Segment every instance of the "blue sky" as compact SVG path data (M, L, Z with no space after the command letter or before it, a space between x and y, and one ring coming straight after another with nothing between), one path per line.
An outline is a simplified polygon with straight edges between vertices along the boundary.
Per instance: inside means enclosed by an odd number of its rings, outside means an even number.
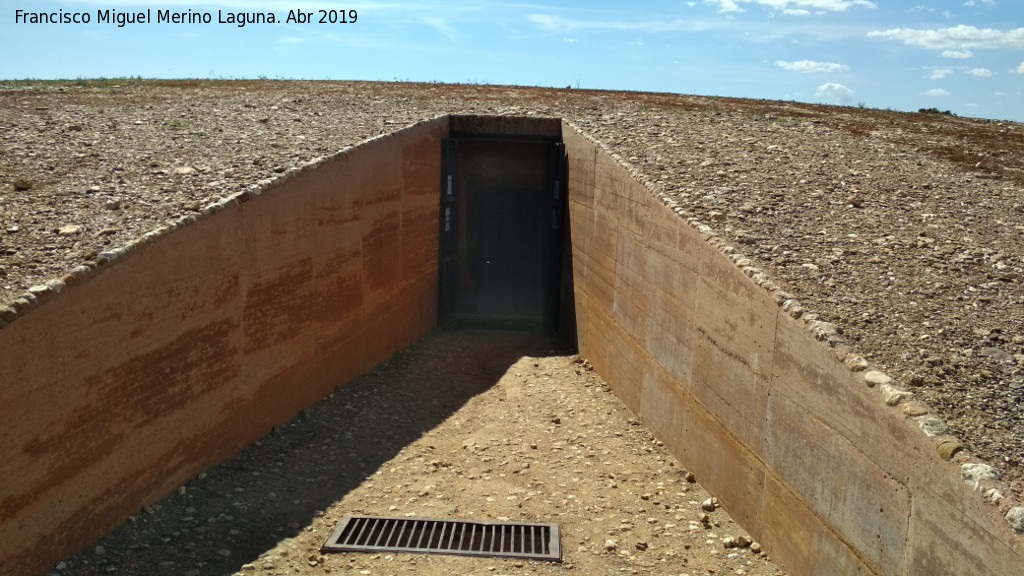
M1024 0L723 0L531 2L428 0L423 1L215 0L0 0L0 79L143 76L165 78L269 78L434 81L636 90L819 102L907 110L934 107L961 115L1024 121ZM90 24L35 24L15 21L17 9L29 12L85 12L92 18ZM98 22L97 10L132 12L150 9L153 22L122 26ZM210 12L210 24L156 24L156 10ZM218 13L274 12L279 24L220 24ZM356 23L319 24L319 10L357 10ZM312 23L283 23L290 10L314 13Z

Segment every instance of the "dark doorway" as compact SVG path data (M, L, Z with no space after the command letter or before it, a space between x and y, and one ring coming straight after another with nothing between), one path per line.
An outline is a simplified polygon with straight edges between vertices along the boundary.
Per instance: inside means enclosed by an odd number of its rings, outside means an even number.
M540 136L453 132L453 137L445 141L441 212L441 259L439 321L443 325L513 329L552 329L559 325L563 283L563 249L566 231L565 154L559 139L546 135Z

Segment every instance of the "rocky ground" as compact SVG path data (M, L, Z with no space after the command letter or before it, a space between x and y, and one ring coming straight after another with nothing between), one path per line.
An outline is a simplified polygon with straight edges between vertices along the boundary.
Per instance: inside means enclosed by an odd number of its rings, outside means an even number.
M51 576L143 575L148 576L279 576L339 574L440 576L453 574L620 575L679 576L734 575L773 576L783 574L712 499L629 412L582 358L564 355L558 344L532 334L479 331L436 331L374 371L345 386L251 448L183 486L178 493L146 509L108 537L53 569ZM321 553L320 549L344 514L557 523L562 533L563 562L405 554Z
M622 156L659 190L682 200L690 213L734 243L813 312L838 325L854 347L938 410L971 451L999 466L1019 498L1024 490L1024 180L1024 125L926 113L905 113L789 103L653 94L465 85L307 82L105 81L0 83L0 303L14 303L30 288L216 199L305 162L419 120L450 112L565 117ZM0 323L12 314L0 306Z

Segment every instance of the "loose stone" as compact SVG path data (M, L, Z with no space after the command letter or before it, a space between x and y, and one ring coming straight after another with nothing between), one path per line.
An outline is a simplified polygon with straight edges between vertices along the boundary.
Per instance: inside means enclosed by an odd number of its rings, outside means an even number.
M986 464L974 463L968 463L961 466L961 477L963 481L976 487L983 481L998 481L1001 476L998 470L991 466Z
M876 370L865 372L864 379L866 384L871 387L891 384L894 380L884 373Z
M1008 512L1005 517L1012 529L1018 533L1024 533L1024 507L1015 507Z
M884 402L889 406L896 406L906 399L912 396L910 392L897 388L889 384L884 384L879 386Z
M911 402L906 404L903 410L904 414L910 417L915 417L924 415L928 413L928 409L922 404L918 402Z
M950 461L955 454L961 451L963 447L959 442L954 439L948 439L941 442L937 448L937 452L943 460Z
M849 369L855 372L863 371L867 369L870 363L863 357L855 355L851 355L846 359L845 364Z
M926 436L932 437L946 435L952 433L947 423L946 422L936 417L926 417L919 420L919 426Z

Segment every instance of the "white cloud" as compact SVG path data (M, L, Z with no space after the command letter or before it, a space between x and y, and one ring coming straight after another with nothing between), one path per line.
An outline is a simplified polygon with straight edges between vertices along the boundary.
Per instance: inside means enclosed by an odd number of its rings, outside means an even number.
M922 48L940 50L993 49L1002 48L1024 48L1024 27L1006 31L991 29L980 29L973 26L960 25L952 28L923 30L904 28L869 32L867 37L876 37L901 41L905 44Z
M947 68L934 68L929 78L933 80L939 80L943 79L953 73L953 69Z
M787 15L800 16L807 16L811 14L811 12L807 10L801 9L787 9L782 12Z
M739 4L753 4L767 7L773 10L795 15L805 15L810 9L823 11L842 12L856 6L868 8L876 8L875 4L867 0L704 0L707 3L719 6L719 12L744 12Z
M945 58L954 59L968 59L973 57L975 55L969 50L947 50L942 52L941 56Z
M937 97L948 96L951 94L947 90L939 88L935 88L922 93L922 95L929 96L935 96Z
M632 22L588 20L575 20L547 14L529 14L525 18L544 29L568 33L580 30L615 30L653 33L666 32L691 31L700 26L694 23L679 19L668 21L646 21Z
M996 5L996 0L968 0L962 5L970 7L981 5L992 7Z
M966 74L976 77L983 78L993 77L993 71L983 68L976 68L967 71Z
M1016 71L1019 74L1024 74L1024 62L1022 62L1018 67Z
M792 62L784 61L777 61L776 65L786 70L804 73L839 73L849 71L849 66L830 62L819 62L806 60Z
M442 35L454 41L457 32L447 19L436 17L426 17L422 19L423 23L433 28Z
M843 104L849 102L852 97L854 92L844 85L835 83L828 83L820 85L813 96L824 99L834 103Z

